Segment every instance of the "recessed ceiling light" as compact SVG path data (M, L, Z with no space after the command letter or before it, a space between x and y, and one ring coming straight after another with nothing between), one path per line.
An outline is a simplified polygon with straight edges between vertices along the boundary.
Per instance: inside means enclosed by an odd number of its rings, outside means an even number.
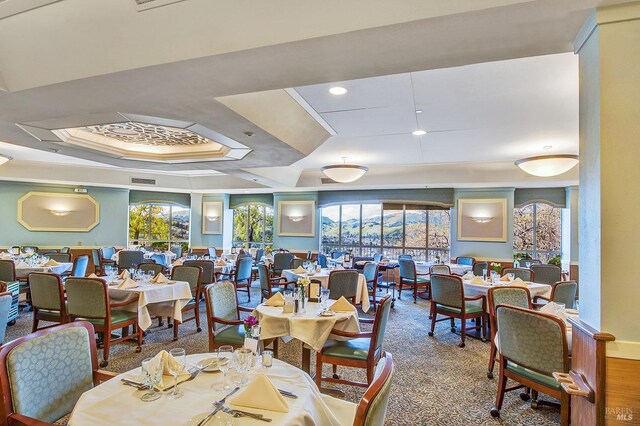
M416 136L421 136L426 134L427 132L424 130L420 130L420 129L412 132L413 135Z
M349 92L348 91L346 88L338 86L334 86L336 87L331 87L329 90L330 93L334 95L344 95Z
M419 109L415 110L415 112L416 114L420 114L424 112L422 111L424 110Z

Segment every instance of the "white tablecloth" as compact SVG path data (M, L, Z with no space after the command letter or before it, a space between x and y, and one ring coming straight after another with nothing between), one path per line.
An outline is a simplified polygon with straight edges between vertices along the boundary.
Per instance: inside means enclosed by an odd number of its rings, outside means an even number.
M151 256L155 254L159 254L164 256L165 257L165 261L164 265L170 265L172 260L176 258L176 254L172 252L144 252L143 257L146 259L151 259ZM119 251L112 255L111 260L115 261L117 265L118 263L119 265Z
M21 263L16 264L16 275L19 277L27 277L31 273L36 273L40 272L49 273L61 274L68 271L72 269L74 263L60 263L60 261L58 266L24 266L19 264Z
M151 284L128 289L118 289L113 286L109 288L109 295L111 300L115 302L120 302L132 299L139 294L137 304L133 303L120 309L127 310L134 312L137 310L139 314L139 326L144 330L150 327L152 323L151 316L171 317L179 321L183 320L181 310L192 298L192 294L188 283L184 281L178 281L173 284Z
M258 305L252 313L259 321L262 328L261 339L268 339L280 337L297 339L303 342L316 351L320 351L330 335L330 331L334 328L343 331L358 333L360 330L357 312L338 313L331 317L319 317L320 303L307 302L305 313L298 315L290 313L285 314L282 307L265 306L264 304Z
M472 270L472 267L468 265L454 264L448 263L445 265L449 266L452 274L464 275L468 271ZM419 274L425 274L429 273L429 268L436 264L432 262L416 262L416 272Z
M214 408L212 403L222 398L224 394L211 389L222 382L222 374L201 372L195 380L179 384L185 395L177 400L169 400L164 396L154 402L141 402L140 397L147 391L139 391L133 387L122 385L120 378L140 376L140 369L136 368L106 382L83 394L74 408L68 424L72 426L123 425L188 425L191 418L202 418ZM270 425L317 425L338 426L342 424L332 413L312 379L301 370L274 358L272 367L268 369L262 368L258 361L249 374L252 376L258 373L265 373L277 388L289 391L297 395L297 399L285 398L289 408L288 414L247 408L243 410L260 414L273 420ZM233 419L234 426L270 424L245 417ZM198 361L212 356L212 354L196 354L188 356L188 364L195 365ZM230 407L228 402L233 400L232 396L224 406Z
M306 277L320 281L323 288L328 288L328 284L330 271L327 269L322 269L321 272L314 275L309 276L306 274L297 274L292 270L282 270L282 276L284 276L287 281L297 281L298 278L302 277ZM359 274L358 286L356 296L356 304L362 304L362 309L365 313L369 310L370 306L369 296L365 278L363 274Z

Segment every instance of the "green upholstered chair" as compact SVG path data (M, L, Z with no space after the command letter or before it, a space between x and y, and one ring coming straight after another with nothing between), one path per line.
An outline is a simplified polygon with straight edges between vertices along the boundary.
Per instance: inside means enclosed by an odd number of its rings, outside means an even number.
M272 267L272 271L274 275L281 276L283 269L290 269L291 263L295 256L291 253L285 253L279 252L274 254Z
M460 347L464 347L466 334L467 330L481 329L483 342L486 337L486 324L485 320L486 304L486 298L482 295L474 297L465 297L464 292L464 287L460 277L451 275L440 275L436 274L431 276L431 329L428 335L433 337L436 322L449 319L451 323L451 331L456 332L454 319L460 319L461 323L461 340ZM467 320L479 318L480 323L472 327L468 327ZM474 305L466 302L481 300L481 306ZM438 320L436 315L443 315L445 318Z
M182 308L182 321L178 321L174 319L174 325L173 329L174 335L174 340L178 339L179 324L189 321L194 320L196 321L196 328L197 332L201 332L202 330L200 322L200 304L202 289L202 268L198 266L191 266L181 265L173 267L171 277L172 280L188 282L190 287L193 298ZM194 316L186 318L185 314L190 311L194 311Z
M0 260L0 281L11 282L16 281L16 274L15 265L12 260Z
M290 269L296 269L299 267L303 267L303 264L308 261L306 259L294 258L293 258L291 262Z
M3 397L1 401L3 418L0 423L14 425L49 425L69 415L82 394L104 381L116 376L118 374L98 370L94 329L88 322L75 322L44 329L9 342L0 348L0 386Z
M492 417L498 417L506 392L524 387L531 388L532 406L534 408L541 404L557 406L555 403L537 400L538 391L560 400L561 425L569 425L570 402L568 394L562 390L560 385L551 374L555 372L568 373L569 367L568 347L564 321L559 318L532 310L513 306L499 305L496 311L496 318L499 330L498 337L500 352L500 375L495 406L491 411ZM506 389L507 378L522 384L508 389Z
M473 265L475 262L475 258L471 257L464 256L460 256L456 258L456 264L462 265L473 266Z
M371 332L352 333L335 329L331 330L331 334L350 339L343 340L328 339L321 350L316 354L316 373L315 380L319 389L323 381L366 387L372 383L376 365L383 355L382 347L387 327L391 304L391 296L387 294L381 299L374 320L360 319L361 323L373 323L373 328ZM366 369L367 383L357 382L339 378L336 374L338 365ZM322 367L325 362L333 365L333 377L322 377Z
M63 284L60 276L56 274L44 273L31 273L29 277L31 292L31 302L34 310L32 332L37 330L40 321L64 324L68 322L67 309Z
M483 261L481 262L474 262L472 268L472 272L475 276L479 276L482 277L483 275L483 270L487 270L487 275L490 275L491 270L490 270L488 262Z
M188 260L183 263L183 265L188 266L198 266L202 268L201 286L205 286L216 281L215 274L215 263L211 260Z
M212 352L222 345L232 345L235 349L243 346L245 337L244 324L240 317L240 312L252 312L252 309L248 308L240 307L237 302L237 293L233 282L229 281L223 281L209 285L204 289L207 314L207 318L209 342L209 351Z
M71 263L72 261L72 254L70 253L52 253L47 256L48 257L56 262L67 263Z
M143 264L139 264L137 269L146 273L150 272L154 274L154 276L158 274L158 273L162 273L164 274L166 273L166 269L163 265L156 263L141 263Z
M432 265L429 269L429 274L431 275L435 274L446 275L451 275L451 270L449 266L447 265L439 264L435 264L437 265Z
M393 359L390 353L385 353L381 358L376 368L374 379L363 395L357 406L353 426L384 426L391 388L394 369Z
M111 345L128 340L137 340L136 353L141 351L143 333L138 324L138 310L130 311L118 309L133 303L137 303L137 299L116 303L110 303L108 284L101 278L90 278L70 277L66 280L67 306L67 311L70 321L80 320L89 322L94 326L95 330L103 336L104 347L103 352L103 360L99 366L107 367L109 355ZM112 330L122 329L121 336L111 340ZM132 332L128 333L129 326L134 326Z
M576 309L576 298L578 289L578 285L576 281L560 281L552 284L552 290L549 298L542 296L535 296L533 300L535 306L540 307L549 302L563 303L567 309Z
M497 324L495 314L497 306L502 305L514 306L531 309L531 297L529 289L524 287L510 286L496 286L488 289L488 295L487 299L491 334L490 344L491 344L489 361L487 375L489 379L493 379L493 371L497 354L497 348L495 342L497 331Z
M399 266L399 288L398 299L401 299L402 291L404 286L407 286L413 290L414 303L416 303L418 294L418 289L424 286L425 293L430 294L430 282L428 274L417 274L415 264L415 263L412 259L399 258L398 262Z
M289 284L297 284L293 281L286 281L286 277L273 277L269 269L266 265L262 264L257 265L258 274L261 290L261 302L265 299L269 299L274 293L287 289Z
M125 269L136 268L139 264L144 263L144 255L142 251L134 250L123 250L118 253L118 267L120 271Z
M359 273L355 270L334 270L330 272L328 281L329 299L336 300L344 297L353 304L355 304L358 289Z
M9 321L9 317L11 308L13 301L13 296L11 292L2 291L4 292L0 292L0 344L1 346L4 342L7 324Z
M368 262L364 264L363 270L363 274L365 278L367 286L368 292L368 296L371 302L374 309L375 310L377 306L377 299L378 283L381 281L382 277L379 271L379 267L378 263L374 262Z
M526 268L509 268L505 267L501 269L500 275L501 277L511 273L514 274L515 278L519 278L524 281L529 282L533 282L535 277L535 273L531 270Z
M556 265L544 264L534 264L529 268L535 273L535 282L543 284L548 284L550 285L556 282L562 281L562 269Z

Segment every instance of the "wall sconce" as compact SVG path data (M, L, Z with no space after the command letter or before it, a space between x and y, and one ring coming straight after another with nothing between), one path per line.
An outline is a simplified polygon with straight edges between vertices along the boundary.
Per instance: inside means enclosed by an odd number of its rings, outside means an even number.
M474 216L476 217L471 217L472 220L478 223L480 223L482 224L491 222L493 219L493 217L488 217L478 216Z
M304 216L300 215L292 215L288 217L290 218L289 219L294 222L299 222L303 220L304 218Z
M215 221L219 220L220 216L218 215L208 215L207 218L207 220L211 221Z
M70 214L71 212L67 210L50 210L50 213L56 216L66 216Z

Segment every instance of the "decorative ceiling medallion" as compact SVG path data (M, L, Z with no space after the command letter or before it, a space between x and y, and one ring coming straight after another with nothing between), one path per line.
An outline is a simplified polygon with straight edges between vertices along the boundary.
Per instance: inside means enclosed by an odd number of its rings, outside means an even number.
M84 128L86 131L127 143L134 144L156 146L188 146L209 144L214 142L202 136L185 129L135 122L123 122L110 124L90 126Z

